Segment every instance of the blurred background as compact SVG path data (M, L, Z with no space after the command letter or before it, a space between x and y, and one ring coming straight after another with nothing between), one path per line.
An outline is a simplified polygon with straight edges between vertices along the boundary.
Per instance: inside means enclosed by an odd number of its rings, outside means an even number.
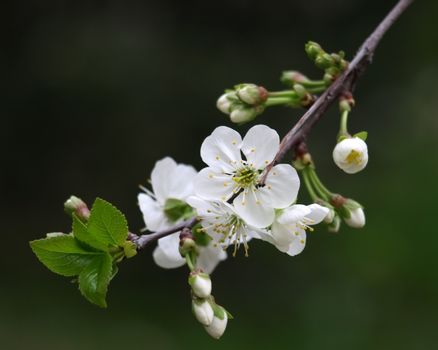
M321 74L305 56L303 48L307 40L319 41L328 51L345 50L349 58L396 1L343 0L249 1L66 1L14 1L2 13L0 63L2 70L1 119L1 183L2 251L0 255L0 341L2 349L184 349L430 349L438 347L438 233L436 229L438 158L437 154L438 66L438 1L417 1L387 34L376 53L375 60L359 83L355 96L357 105L351 117L351 131L369 131L370 164L366 170L353 177L340 172L330 160L339 118L334 107L311 133L309 144L322 177L330 188L365 204L368 223L363 231L342 227L340 234L330 234L322 227L311 234L303 254L292 258L261 242L252 242L250 258L240 255L221 264L213 275L214 293L219 303L225 305L235 316L221 342L211 340L191 315L186 269L162 270L152 262L152 246L121 266L120 274L113 280L108 296L109 308L104 311L86 302L69 280L48 272L32 254L27 241L42 237L48 232L69 230L70 221L63 213L63 203L72 193L91 203L97 195L117 205L127 216L132 231L137 232L144 226L136 201L139 184L145 184L155 161L168 155L201 169L200 143L218 125L230 125L226 117L215 109L215 101L224 89L241 82L254 82L273 90L282 88L279 79L282 70L297 69L316 79ZM269 110L256 121L275 128L283 136L301 115L301 111L278 108ZM309 202L304 190L299 201ZM243 134L249 126L238 128Z

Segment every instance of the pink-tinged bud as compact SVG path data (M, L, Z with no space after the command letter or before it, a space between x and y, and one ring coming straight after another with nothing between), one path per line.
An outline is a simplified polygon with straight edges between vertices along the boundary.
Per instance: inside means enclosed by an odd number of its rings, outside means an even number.
M71 216L74 214L81 220L83 221L87 221L88 220L90 215L90 211L87 206L85 202L84 202L79 198L75 196L71 196L64 204L64 209L67 214Z
M252 106L258 105L266 101L268 97L268 93L266 89L260 86L253 84L244 84L239 86L236 92L237 95L241 101Z

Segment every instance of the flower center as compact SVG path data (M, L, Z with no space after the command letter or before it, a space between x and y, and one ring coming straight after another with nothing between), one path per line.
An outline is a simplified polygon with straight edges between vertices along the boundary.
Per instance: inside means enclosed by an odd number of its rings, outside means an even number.
M346 158L346 160L349 164L354 163L358 165L362 163L363 159L362 153L355 150L351 150L349 154Z
M237 170L232 178L235 183L241 188L247 188L253 185L255 185L258 177L258 172L252 167L248 165L245 165L245 166Z

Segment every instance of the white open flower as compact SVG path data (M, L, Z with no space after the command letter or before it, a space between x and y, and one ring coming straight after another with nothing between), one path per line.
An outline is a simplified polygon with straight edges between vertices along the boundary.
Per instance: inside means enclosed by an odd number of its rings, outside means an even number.
M279 213L270 229L271 230L259 232L259 238L269 242L277 247L281 251L286 253L289 255L294 256L302 252L305 246L306 240L306 230L313 230L310 226L315 225L323 221L325 217L329 214L329 209L318 204L306 205L294 205L280 212Z
M248 251L248 241L254 237L254 229L249 226L236 212L234 208L228 203L217 201L208 201L198 197L193 196L188 198L188 202L192 207L196 209L198 218L200 219L203 228L202 230L212 238L212 243L220 248L225 249L230 245L234 245L235 248L234 255L241 243L244 247L246 255Z
M353 174L358 172L364 169L368 162L368 152L367 145L361 138L357 137L353 137L351 138L347 138L338 143L335 147L333 151L333 158L336 165L345 172L349 174Z
M209 200L227 201L237 195L233 202L237 214L251 226L263 228L272 224L275 214L274 208L285 208L289 206L295 201L299 187L299 178L297 172L291 165L281 164L276 166L269 172L264 186L258 186L265 167L272 162L279 149L279 137L276 131L264 125L257 125L250 129L243 140L239 133L230 128L224 126L216 128L212 134L206 138L201 147L201 157L208 167L200 171L195 182L195 191L197 196ZM246 157L242 160L242 152Z
M177 164L173 159L166 157L156 163L151 175L152 192L146 189L146 193L140 193L138 196L139 205L142 212L145 223L148 230L155 231L166 229L185 219L185 214L189 214L194 215L193 211L186 201L189 196L193 195L194 189L193 185L197 172L193 167L182 164ZM169 269L183 266L186 262L179 252L180 233L177 232L173 234L158 240L158 244L153 253L154 262L161 267ZM202 268L206 273L211 273L220 261L226 259L226 253L221 249L210 245L206 247L200 247L197 267Z

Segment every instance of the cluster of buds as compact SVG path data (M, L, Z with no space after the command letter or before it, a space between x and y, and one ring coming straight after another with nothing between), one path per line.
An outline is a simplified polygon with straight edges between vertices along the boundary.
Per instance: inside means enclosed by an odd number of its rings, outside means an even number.
M253 84L240 84L235 86L234 90L228 90L217 100L217 108L222 112L230 116L231 121L239 124L248 122L254 119L263 112L265 108L264 103L268 97L268 93L266 89L260 86Z
M327 189L318 176L311 156L306 149L297 148L297 157L293 165L301 172L305 185L314 202L329 209L329 211L324 220L330 232L339 232L342 219L348 226L354 228L360 228L364 227L366 221L363 206L358 202L334 193Z
M213 338L218 339L223 335L226 329L228 321L232 317L225 308L217 304L211 294L212 288L212 284L209 275L199 270L196 270L191 272L188 280L192 290L192 310L196 319L203 325L207 333Z
M211 293L212 291L212 282L209 275L200 269L195 267L195 262L199 252L191 229L185 228L180 232L180 242L179 251L181 256L185 257L188 265L191 271L189 275L188 282L191 288L192 302L192 311L197 321L203 325L207 333L213 338L218 339L223 335L226 329L228 321L232 316L221 306L216 303L214 298Z
M305 50L309 58L314 62L317 67L325 71L324 80L329 84L333 82L348 66L348 62L344 58L346 54L342 51L335 53L328 54L317 42L309 41L305 46Z

